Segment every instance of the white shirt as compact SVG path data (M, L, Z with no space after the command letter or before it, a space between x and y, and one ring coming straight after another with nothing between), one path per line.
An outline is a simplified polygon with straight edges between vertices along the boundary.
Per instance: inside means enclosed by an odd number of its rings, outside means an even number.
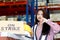
M45 40L46 36L47 35L42 35L42 36L41 40Z

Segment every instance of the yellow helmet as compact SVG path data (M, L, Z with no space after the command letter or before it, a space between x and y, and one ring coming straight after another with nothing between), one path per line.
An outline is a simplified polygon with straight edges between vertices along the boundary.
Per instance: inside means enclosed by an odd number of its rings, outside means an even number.
M31 37L32 35L32 30L30 26L25 23L24 24L24 30L30 33Z

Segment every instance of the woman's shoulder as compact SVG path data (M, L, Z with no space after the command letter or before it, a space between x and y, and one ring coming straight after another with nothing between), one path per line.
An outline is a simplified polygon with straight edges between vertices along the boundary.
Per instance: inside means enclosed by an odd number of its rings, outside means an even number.
M36 24L32 27L36 27L38 25Z
M37 27L37 24L36 24L31 28L34 29Z

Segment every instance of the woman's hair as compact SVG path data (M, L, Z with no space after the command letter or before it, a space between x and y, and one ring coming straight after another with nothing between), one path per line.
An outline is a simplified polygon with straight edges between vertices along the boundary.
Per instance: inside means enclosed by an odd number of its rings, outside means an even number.
M50 31L50 25L49 25L45 22L43 23L42 34L44 35L48 34Z
M46 23L43 23L42 34L48 34L50 30L50 26ZM43 17L47 19L48 19L48 15L45 10L41 9L39 10L38 11L38 12L36 13L35 24L38 24L39 21L37 19L37 13L38 13L39 11L43 11Z
M43 13L43 17L47 19L48 19L48 15L45 10L41 9L36 12L35 23L36 25L39 21L37 19L37 15L39 11L42 11Z

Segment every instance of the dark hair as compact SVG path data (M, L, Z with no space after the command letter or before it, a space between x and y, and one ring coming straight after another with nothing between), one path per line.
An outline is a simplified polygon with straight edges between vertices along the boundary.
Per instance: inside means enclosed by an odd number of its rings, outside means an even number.
M43 23L42 34L48 34L50 30L50 26L46 23ZM46 12L44 11L46 10L41 9L39 10L38 11L36 14L35 23L36 24L38 24L39 21L37 19L37 13L39 12L40 10L43 11L43 17L47 19L48 19L48 16Z

